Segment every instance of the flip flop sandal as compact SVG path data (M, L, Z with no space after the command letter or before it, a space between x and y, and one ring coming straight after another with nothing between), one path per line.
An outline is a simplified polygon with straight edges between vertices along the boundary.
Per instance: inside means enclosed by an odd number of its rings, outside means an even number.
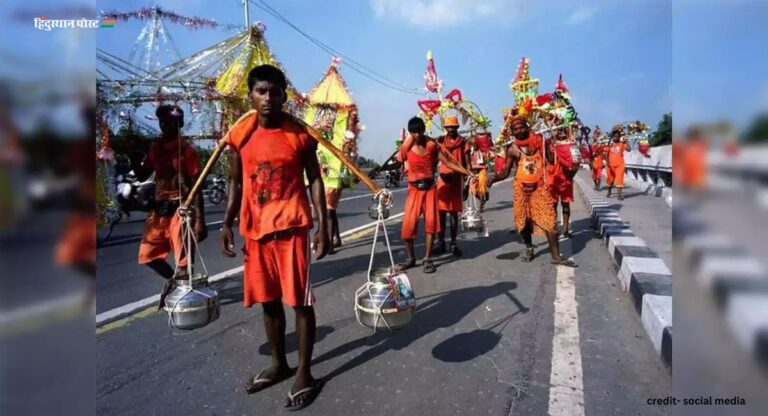
M533 247L529 249L526 249L520 259L524 262L531 262L534 258L535 256Z
M295 411L300 410L310 405L318 396L323 386L323 382L318 380L314 385L295 392L288 391L288 400L284 406L290 411ZM303 395L306 397L301 403L295 403L296 399Z
M557 265L574 268L578 267L578 265L575 261L568 259L564 259L560 261L552 261L552 264Z
M286 380L291 377L295 374L295 370L292 369L284 375L278 378L274 379L268 377L264 377L264 374L269 370L265 370L261 372L256 376L251 378L246 384L246 392L249 394L254 394L259 392L267 388Z
M407 260L403 263L399 264L395 267L395 272L400 272L404 271L413 267L415 267L416 263L416 259L405 259Z
M423 272L428 274L435 273L436 269L432 260L424 260L422 264L423 268Z

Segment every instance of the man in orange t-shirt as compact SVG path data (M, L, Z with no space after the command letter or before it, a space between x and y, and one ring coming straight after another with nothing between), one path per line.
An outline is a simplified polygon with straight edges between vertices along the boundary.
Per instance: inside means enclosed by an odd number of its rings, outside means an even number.
M425 220L426 246L426 253L422 265L425 273L434 273L436 270L431 258L434 235L441 230L441 225L438 220L438 199L434 181L435 169L438 161L454 172L466 172L463 168L450 160L435 141L425 135L426 127L422 118L414 117L408 123L409 135L402 144L398 156L398 160L408 164L408 194L406 200L401 235L406 244L407 258L397 269L404 270L415 266L416 262L415 257L414 244L419 218L423 215Z
M235 257L232 226L239 211L240 233L244 239L244 306L249 307L256 303L262 303L265 326L272 353L272 366L250 379L246 387L248 393L256 393L293 376L285 355L285 334L286 322L283 303L294 308L299 345L299 362L295 380L284 406L296 411L310 404L320 392L321 382L313 378L310 368L316 328L313 296L310 281L310 247L318 260L326 256L330 246L327 230L327 212L324 187L316 151L317 145L304 128L281 110L287 98L287 80L280 69L270 65L260 65L249 71L248 80L251 101L256 112L241 118L231 130L227 142L233 150L230 193L224 218L220 242L224 256ZM312 201L318 222L311 247L309 233L314 226L304 182L305 172L308 178Z
M623 200L623 193L625 166L624 157L624 152L630 151L631 147L622 135L621 131L614 129L611 135L613 140L608 149L608 159L607 180L608 188L607 197L611 197L614 183L618 190L618 200Z
M446 252L445 233L447 216L450 215L451 236L450 253L458 258L462 253L456 242L459 224L459 214L463 208L462 192L463 188L463 179L460 173L455 172L445 164L441 164L438 169L439 177L437 184L438 207L440 220L440 229L438 233L438 241L435 254L442 254ZM444 121L444 127L447 134L438 138L437 141L453 159L465 168L467 164L465 155L466 143L463 137L458 134L459 122L457 116L447 116Z
M138 256L138 264L145 264L166 280L157 308L165 307L165 298L173 288L173 279L184 280L188 279L186 267L193 253L186 253L182 237L183 221L177 211L182 200L187 197L198 176L202 171L198 154L195 149L180 136L180 130L184 122L182 109L173 105L160 105L156 111L162 134L151 146L140 166L133 167L139 181L145 181L154 171L155 175L155 205L148 215L144 225ZM193 226L198 242L203 241L207 235L203 206L202 193L197 196L193 213ZM173 251L176 270L165 260Z

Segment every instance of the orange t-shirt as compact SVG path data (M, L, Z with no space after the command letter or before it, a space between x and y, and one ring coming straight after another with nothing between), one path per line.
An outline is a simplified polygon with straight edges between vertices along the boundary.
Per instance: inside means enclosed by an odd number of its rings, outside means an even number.
M242 167L242 181L243 191L240 216L240 232L245 237L256 241L268 234L288 229L304 227L311 228L313 224L307 193L304 182L304 158L316 155L317 143L299 126L285 119L281 128L275 129L255 128L248 138L237 138L230 136L228 142L240 155Z
M187 196L193 185L192 178L201 172L201 168L199 156L195 149L182 138L178 138L167 142L158 139L152 144L142 166L155 172L155 200L180 200L179 190L181 187L182 195Z
M411 182L424 179L434 179L435 167L439 158L439 146L434 142L430 140L426 144L426 153L422 155L415 153L412 148L405 152L405 146L401 147L400 154L400 158L408 164L408 181Z
M465 141L463 137L459 136L455 138L451 138L450 136L444 136L444 140L442 143L442 145L447 151L455 160L458 164L462 164L462 157L465 152ZM444 174L451 174L455 173L453 170L443 164L441 164L439 168L439 173Z
M624 152L630 150L628 143L620 143L612 143L609 148L608 166L613 167L619 167L624 165Z

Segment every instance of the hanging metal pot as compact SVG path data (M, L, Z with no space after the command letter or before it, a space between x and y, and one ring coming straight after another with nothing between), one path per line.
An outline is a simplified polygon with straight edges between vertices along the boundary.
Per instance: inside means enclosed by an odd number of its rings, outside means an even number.
M220 313L220 307L218 294L209 284L207 275L194 272L192 280L175 280L175 287L167 297L165 309L169 315L169 325L174 328L188 330L199 328L205 326L218 318Z
M378 219L379 211L379 203L375 200L368 210L368 214L371 219L376 220ZM382 206L381 211L383 219L388 219L390 215L390 209L386 206Z
M390 275L389 268L378 270L370 280L358 289L355 296L355 314L358 322L367 327L375 329L385 329L396 330L407 326L412 320L416 305L415 296L407 276L403 273L396 275Z

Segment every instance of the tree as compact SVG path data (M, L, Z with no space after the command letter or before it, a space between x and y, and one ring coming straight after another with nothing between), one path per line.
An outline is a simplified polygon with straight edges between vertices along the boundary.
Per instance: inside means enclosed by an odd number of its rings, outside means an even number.
M369 168L374 169L379 167L379 164L374 161L375 160L364 158L366 157L358 156L358 160L357 161L358 167L363 168Z
M658 123L656 131L652 133L649 143L651 147L666 145L672 144L672 113L665 113L659 123Z
M754 118L750 125L741 135L740 140L745 143L751 143L768 142L768 113L763 113Z

